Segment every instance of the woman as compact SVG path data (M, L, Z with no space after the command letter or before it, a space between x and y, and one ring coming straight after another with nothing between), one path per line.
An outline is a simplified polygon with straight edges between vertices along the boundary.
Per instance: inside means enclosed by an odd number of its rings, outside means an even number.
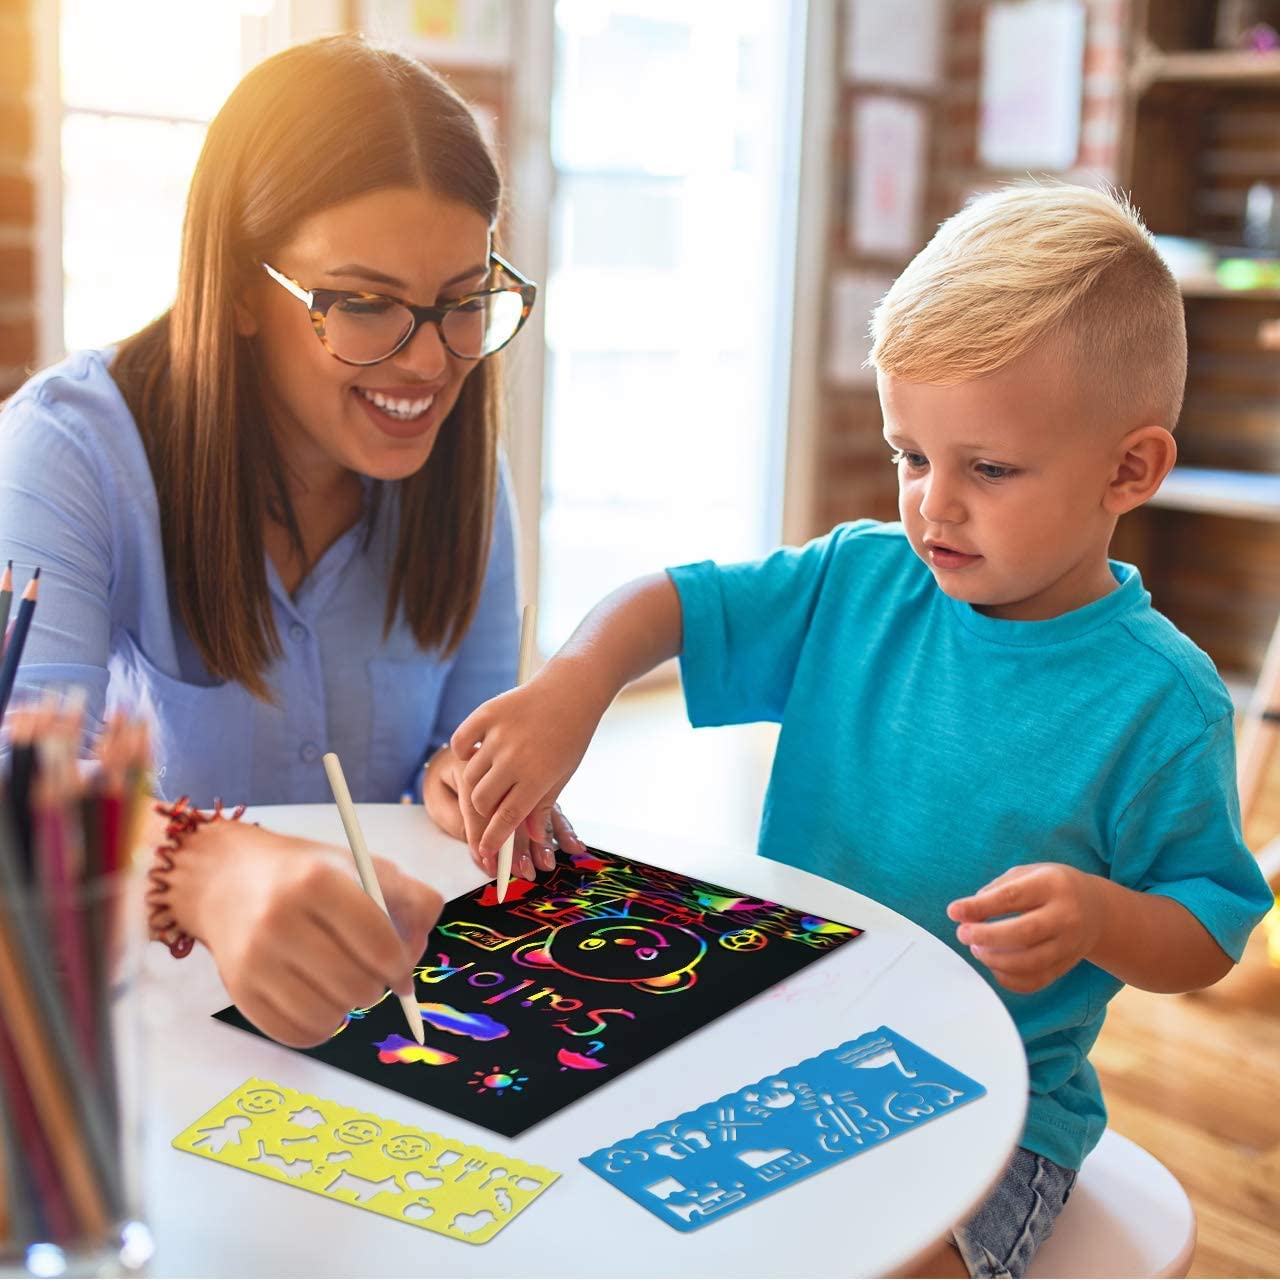
M254 804L329 800L321 754L338 752L357 800L392 801L411 788L446 831L462 834L448 736L474 706L513 683L517 644L511 502L498 457L498 350L513 338L533 305L535 289L493 250L501 180L468 108L442 81L415 61L346 36L290 48L250 71L211 124L191 185L175 303L167 313L115 349L78 353L31 379L0 414L0 558L42 568L40 606L26 649L23 686L83 685L91 726L118 705L135 705L153 720L160 794ZM415 924L408 952L366 913L353 934L346 855L217 823L193 834L178 861L169 908L181 929L209 943L233 997L265 1030L296 1043L320 1038L371 994L372 983L401 982L419 954L431 891L386 866L388 900ZM551 866L553 839L579 845L558 815L542 839L519 838L515 874Z

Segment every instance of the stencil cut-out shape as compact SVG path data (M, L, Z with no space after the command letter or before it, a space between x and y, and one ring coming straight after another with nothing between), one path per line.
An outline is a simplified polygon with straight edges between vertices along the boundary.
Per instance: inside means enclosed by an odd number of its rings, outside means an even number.
M754 1170L783 1156L791 1154L789 1148L779 1148L771 1150L748 1150L735 1153L737 1158Z
M743 1101L752 1104L754 1110L780 1110L789 1106L795 1101L795 1095L786 1081L770 1081L769 1087L766 1091L749 1090L742 1092Z
M442 1170L449 1167L462 1158L462 1154L455 1150L445 1150L438 1155L436 1159L430 1167L435 1169Z
M242 1131L249 1128L251 1123L247 1118L240 1116L231 1116L221 1125L198 1131L203 1135L195 1141L194 1146L207 1146L211 1152L220 1153L227 1144L240 1144Z
M342 1150L344 1151L330 1152L325 1158L328 1163L338 1163L353 1160L353 1153L349 1150Z
M424 1023L437 1030L479 1041L490 1041L507 1036L510 1028L485 1014L463 1011L443 1003L420 1003L418 1007Z
M662 1202L665 1208L673 1214L688 1223L695 1218L705 1218L727 1209L746 1198L740 1182L733 1182L727 1187L722 1187L714 1180L707 1183L705 1188L699 1191L691 1189L675 1178L669 1177L644 1188Z
M305 1159L287 1160L276 1154L267 1152L263 1140L257 1140L257 1155L249 1157L249 1163L262 1163L278 1170L290 1178L297 1178L312 1171L313 1165L311 1161Z
M429 1149L427 1142L417 1134L397 1134L382 1145L382 1153L391 1159L399 1161L417 1160L425 1157Z
M245 1112L251 1115L266 1115L274 1112L284 1105L284 1096L278 1089L267 1087L249 1089L240 1098L237 1105Z
M786 1147L770 1150L750 1150L735 1152L736 1158L753 1170L762 1181L770 1182L806 1167L811 1163L810 1158L802 1153L792 1151Z
M513 1203L510 1196L506 1190L501 1187L496 1187L494 1194L498 1206L503 1212L508 1214L512 1211Z
M443 1179L428 1177L416 1170L410 1170L403 1176L408 1190L425 1191L434 1189L444 1185Z
M304 1128L313 1128L326 1123L324 1116L314 1107L306 1106L290 1114L288 1118L291 1124Z
M540 1188L543 1184L536 1179L523 1176L518 1176L512 1179L512 1184L518 1189L524 1191L532 1191Z
M478 1172L486 1168L486 1164L484 1160L476 1158L471 1158L466 1161L454 1180L455 1185L460 1184L474 1172Z
M744 1199L746 1194L740 1182L733 1182L727 1187L722 1187L713 1180L701 1192L690 1190L685 1193L686 1202L681 1205L667 1201L667 1209L689 1223L695 1218L705 1218L728 1209Z
M936 1111L950 1106L960 1094L946 1086L931 1083L919 1085L915 1090L904 1093L895 1092L886 1099L884 1105L885 1113L894 1119L909 1123L931 1115Z
M404 1216L417 1221L425 1220L435 1214L435 1208L423 1199L407 1203L402 1210Z
M681 1160L693 1155L700 1149L707 1149L711 1144L705 1132L698 1129L690 1129L677 1124L668 1131L655 1134L661 1140L651 1145L653 1153L674 1160Z
M665 1200L673 1193L685 1190L684 1184L672 1176L667 1176L643 1188L649 1193L661 1200Z
M481 1184L480 1189L482 1191L488 1189L490 1185L498 1181L507 1175L508 1171L505 1167L498 1166L491 1169L488 1175Z
M423 1064L431 1066L441 1066L457 1061L457 1056L428 1045L421 1045L397 1033L392 1033L383 1040L375 1043L374 1047L378 1049L378 1060L385 1064Z
M375 1182L345 1170L325 1188L331 1193L350 1191L354 1194L356 1203L365 1204L379 1194L401 1194L402 1190L394 1174Z
M313 1134L305 1137L283 1137L279 1140L281 1146L289 1146L313 1144L318 1144L320 1139L318 1135Z
M648 1161L650 1155L646 1150L638 1148L615 1148L607 1153L605 1160L605 1169L611 1173L617 1173L631 1165Z
M465 1235L471 1235L497 1220L495 1216L490 1210L481 1210L474 1214L461 1213L457 1215L449 1225L449 1230Z
M853 1069L877 1069L890 1065L896 1066L900 1074L909 1079L915 1078L918 1072L909 1069L903 1064L895 1046L887 1039L877 1038L862 1048L838 1056Z
M707 1130L714 1134L720 1140L726 1142L737 1142L740 1128L758 1127L765 1122L761 1119L746 1119L732 1106L723 1106L718 1108L712 1117L703 1122Z
M381 1136L381 1128L376 1122L363 1118L356 1118L345 1121L334 1129L333 1136L338 1140L352 1147L362 1146L372 1142Z

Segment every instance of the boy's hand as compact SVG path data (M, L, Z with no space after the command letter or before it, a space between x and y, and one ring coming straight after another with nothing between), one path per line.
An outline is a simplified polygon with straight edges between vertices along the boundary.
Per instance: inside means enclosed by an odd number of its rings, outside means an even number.
M456 791L467 840L474 856L488 874L495 874L497 854L505 839L524 824L529 831L559 833L563 846L578 853L585 848L566 824L556 832L555 801L584 755L609 699L592 693L576 667L553 660L528 683L482 705L459 726L452 739L453 753L466 764L455 772Z
M953 901L947 908L948 917L960 923L956 935L989 970L1000 985L1019 994L1038 991L1069 971L1095 948L1103 924L1096 893L1098 878L1061 863L1038 863L1013 867L970 897Z
M424 768L422 789L424 806L435 824L448 835L460 840L467 839L459 796L459 775L464 767L447 744L434 753ZM512 867L514 878L534 879L535 870L548 871L555 866L555 848L559 846L580 853L584 848L558 806L554 805L550 814L550 825L542 828L535 840L523 824L515 834ZM484 860L471 848L472 859L489 877L496 875L496 854Z

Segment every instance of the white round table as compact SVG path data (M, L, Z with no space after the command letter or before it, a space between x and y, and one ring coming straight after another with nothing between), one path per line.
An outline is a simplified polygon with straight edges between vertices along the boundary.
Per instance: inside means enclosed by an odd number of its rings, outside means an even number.
M1018 1143L1028 1097L1025 1056L1017 1031L998 998L959 957L906 919L847 888L747 852L736 856L680 844L668 838L583 824L582 837L596 846L863 928L867 933L511 1140L214 1020L209 1015L229 1003L210 956L201 948L179 963L158 947L148 948L144 1050L147 1075L145 1210L158 1244L152 1272L159 1276L486 1276L499 1277L872 1276L902 1272L984 1197ZM884 1024L985 1085L987 1096L693 1233L675 1232L579 1163L579 1156ZM464 1244L173 1149L171 1139L252 1075L558 1170L562 1178L487 1245ZM432 883L448 900L484 883L461 845L436 830L420 806L365 805L358 810L370 848ZM274 829L346 845L333 805L261 807L248 816Z

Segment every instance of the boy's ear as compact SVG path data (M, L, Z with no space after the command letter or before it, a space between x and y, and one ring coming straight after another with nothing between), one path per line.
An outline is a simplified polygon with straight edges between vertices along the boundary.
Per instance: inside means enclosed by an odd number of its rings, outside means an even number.
M1149 500L1158 489L1176 461L1177 447L1173 436L1166 428L1152 425L1139 428L1127 434L1119 444L1116 463L1107 485L1103 505L1108 512L1118 516L1134 509Z

